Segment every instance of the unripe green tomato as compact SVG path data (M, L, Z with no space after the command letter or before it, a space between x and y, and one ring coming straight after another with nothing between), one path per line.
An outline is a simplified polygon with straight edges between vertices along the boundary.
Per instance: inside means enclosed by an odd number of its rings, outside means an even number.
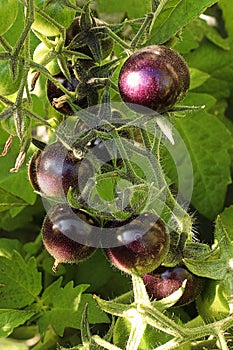
M45 44L41 42L36 48L33 54L33 61L46 67L52 76L57 74L60 73L60 69L56 58L53 58L48 64L47 61L48 59L50 54L50 50Z
M42 10L49 16L59 24L67 28L68 28L75 16L76 11L63 5L63 2L60 0L52 2L46 6L46 0L35 0L35 6ZM34 21L31 28L37 31L46 36L55 36L60 34L59 29L53 24L48 20L42 16L42 15L35 11L35 16ZM75 0L69 0L73 5L77 5Z
M17 16L18 10L18 0L0 0L1 17L0 26L0 35L2 35L8 31L8 30L13 24Z
M20 60L18 60L18 66L16 78L15 77L14 81L11 73L11 69L10 62L9 60L0 60L0 95L7 96L15 93L18 89L20 85L22 79L23 73L23 62ZM3 51L0 46L0 52L2 52Z

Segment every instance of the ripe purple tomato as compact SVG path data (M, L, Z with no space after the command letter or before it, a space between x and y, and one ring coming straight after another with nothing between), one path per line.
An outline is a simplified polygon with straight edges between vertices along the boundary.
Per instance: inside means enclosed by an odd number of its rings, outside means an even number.
M186 62L178 53L171 49L164 46L153 45L142 49L130 56L124 63L121 69L118 82L120 94L124 102L139 105L137 106L128 106L138 111L143 110L139 106L142 106L149 108L158 112L162 112L168 110L184 97L189 87L190 81L189 71Z
M64 197L67 193L69 187L78 187L79 181L84 181L89 175L89 169L90 171L89 163L83 162L81 168L80 165L81 161L75 157L72 151L68 151L63 144L59 142L56 142L47 146L44 151L37 151L32 158L29 164L29 177L32 185L36 191L38 191L47 196L54 197Z
M78 210L73 210L67 205L57 204L49 210L44 220L42 228L42 237L44 245L49 254L53 256L55 260L53 267L53 271L55 272L59 264L64 263L77 263L87 258L95 251L94 247L87 246L79 243L79 236L90 235L94 224L93 220L85 214ZM89 225L85 225L86 222Z
M140 219L136 219L130 222L128 225L124 225L118 228L116 235L123 237L130 242L121 246L105 249L106 254L113 265L122 271L130 274L134 270L141 274L151 272L161 264L167 254L169 247L169 235L163 222L151 213L144 213L140 215Z
M178 267L160 267L151 273L142 275L149 296L150 298L159 300L163 298L167 297L173 293L181 287L184 280L187 279L186 286L183 294L180 299L176 302L176 306L186 305L193 301L201 292L203 288L205 279L198 276L194 275L185 268L177 266Z

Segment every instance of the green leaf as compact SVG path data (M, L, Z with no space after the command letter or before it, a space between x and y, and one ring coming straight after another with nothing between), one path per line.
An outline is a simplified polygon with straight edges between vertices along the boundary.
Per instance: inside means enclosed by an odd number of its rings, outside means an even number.
M224 23L228 33L229 37L231 37L231 41L233 38L233 30L232 13L232 5L231 1L227 0L220 0L218 1L218 5L221 9L223 14L223 17L225 21L225 23Z
M0 188L0 196L1 200L0 207L0 212L11 209L14 207L23 207L28 205L29 204L20 198Z
M0 241L0 256L2 256L10 259L11 258L14 251L14 250L18 251L18 252L22 250L22 244L19 240L15 239L1 238Z
M225 208L225 209L220 215L221 220L223 225L227 231L229 236L230 240L233 241L233 206L229 206L231 207Z
M46 307L46 309L38 321L39 331L43 335L48 327L51 325L59 336L63 336L64 330L67 327L71 327L77 329L81 329L81 319L85 305L88 303L88 321L93 324L98 323L104 323L108 322L107 316L98 309L91 295L89 294L83 294L88 287L88 285L79 285L74 287L72 281L65 285L65 288L61 287L62 278L59 278L51 285L46 289L42 296L41 300Z
M147 44L161 44L167 41L173 36L183 27L196 17L197 17L204 12L206 8L212 5L217 2L214 0L204 0L200 1L186 0L171 0L167 2L167 3L161 13L156 20L154 25L152 31L150 38Z
M6 337L10 334L11 334L14 329L15 328L20 325L25 323L26 321L32 317L34 313L33 311L21 310L1 309L0 310L0 338L2 337ZM0 342L0 346L1 348L1 344Z
M219 281L209 280L206 285L204 292L197 298L196 304L198 312L204 320L206 322L210 323L228 316L230 311L228 303L224 295L223 289L221 284Z
M117 13L127 14L127 17L131 18L143 16L148 12L152 10L151 9L150 5L151 1L150 0L140 1L140 2L136 0L127 0L123 2L112 0L108 0L107 2L104 0L98 0L97 3L99 12L106 13L111 13L111 15Z
M202 20L199 20L198 23L206 37L213 43L221 48L225 50L230 50L231 48L231 46L229 40L221 37L219 33L216 30L216 29L209 25L206 21Z
M29 181L28 176L27 162L31 154L29 154L23 165L18 173L13 174L9 172L14 165L16 159L18 155L20 146L18 138L15 136L10 150L5 157L0 157L0 165L1 169L0 176L0 188L8 192L14 196L19 197L18 201L22 198L22 206L25 206L27 203L31 205L35 203L36 198L36 194L35 194L31 185ZM0 149L2 150L6 141L9 136L4 130L0 128ZM13 203L13 197L12 200Z
M190 68L190 90L194 89L199 86L203 84L209 77L210 76L206 73L194 68Z
M184 262L186 266L192 273L197 275L201 277L204 277L216 280L219 280L224 278L226 274L226 267L224 259L220 259L205 261L198 260L192 259L183 259Z
M111 286L114 282L114 275L113 277L114 272L110 267L108 262L103 253L100 249L97 249L95 253L88 259L83 262L82 264L78 264L77 267L76 283L81 284L88 283L90 286L88 291L94 292L100 288L104 288L110 280ZM95 273L86 273L92 270L94 265L95 267ZM117 285L119 289L121 283L118 281ZM122 284L126 282L125 278Z
M185 118L176 119L175 126L185 143L192 161L193 171L193 178L194 182L193 193L191 202L196 209L203 215L210 219L214 219L217 214L221 212L223 207L228 184L231 182L230 173L230 157L228 151L232 144L232 138L230 133L223 123L216 117L208 113L204 110L200 110ZM189 94L188 103L195 103L195 95ZM201 105L204 101L201 94L196 96ZM169 173L170 178L175 178L171 174Z
M185 54L193 50L198 48L200 43L203 38L204 34L201 29L197 25L198 19L193 20L195 21L190 22L187 26L183 28L182 32L180 35L180 39L176 42L174 43L175 45L174 49L180 53Z
M23 205L24 206L27 204L33 205L34 204L36 199L36 195L33 190L31 185L29 182L27 174L27 170L24 166L18 173L10 174L8 177L8 173L4 179L2 175L0 181L0 186L3 190L8 191L14 195L23 199L24 200ZM6 160L4 165L9 167L9 165L8 160L6 163ZM5 167L3 165L4 161L5 160L3 160L1 165L1 169Z
M229 97L231 93L233 86L233 69L232 50L224 50L218 46L207 40L195 50L184 56L189 66L197 69L210 75L210 78L196 90L199 92L207 93L219 99L225 99ZM210 57L211 59L211 65L210 62Z
M230 238L228 234L228 231L225 226L224 226L220 216L218 216L216 221L215 232L215 238L218 242L220 247L221 253L221 258L223 258L226 262L226 269L228 269L228 266L229 260L230 262L233 257L233 246Z
M207 251L204 255L197 258L188 258L183 260L185 264L191 272L200 276L209 278L217 280L222 280L222 287L225 293L229 298L232 294L232 289L231 284L228 280L232 280L233 275L232 270L232 264L231 262L233 258L233 246L227 230L223 224L220 216L218 216L216 221L214 238L218 243L218 250L212 250L212 256ZM218 256L216 260L216 252Z
M1 213L0 218L0 227L6 231L13 231L20 228L24 227L33 221L33 214L29 212L29 206L25 207L27 208L21 207L15 207L12 209L16 209L20 208L25 209L19 212L17 216L13 216L11 210L5 211Z
M29 305L34 302L41 290L41 274L37 271L36 262L34 258L32 258L26 263L19 253L15 251L12 255L11 259L5 258L7 257L0 256L0 293L1 291L0 306L2 308L21 308Z
M10 29L3 35L6 40L13 46L15 45L21 34L24 28L25 21L24 12L24 6L19 1L18 3L18 13L16 19Z

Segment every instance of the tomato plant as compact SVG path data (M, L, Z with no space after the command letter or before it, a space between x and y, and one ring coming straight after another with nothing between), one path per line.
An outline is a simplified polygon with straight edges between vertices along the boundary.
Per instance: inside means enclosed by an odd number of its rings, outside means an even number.
M229 0L148 0L141 2L130 0L123 2L98 0L94 2L74 0L0 0L1 20L0 26L0 214L0 348L22 350L94 349L125 350L180 349L232 349L233 240L232 159L233 132L232 119L233 63L232 59L233 41L232 5Z

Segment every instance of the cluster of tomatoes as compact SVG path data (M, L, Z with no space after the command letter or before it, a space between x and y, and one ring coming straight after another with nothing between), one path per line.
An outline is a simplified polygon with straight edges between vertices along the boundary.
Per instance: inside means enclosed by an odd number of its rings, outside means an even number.
M148 292L151 297L158 299L168 296L180 287L186 278L190 286L179 301L179 305L188 303L199 293L202 279L192 275L184 267L166 268L160 266L168 253L170 242L169 233L163 221L155 215L149 212L144 212L139 215L133 214L125 220L117 220L109 216L106 221L89 213L85 206L77 208L67 203L67 195L71 188L77 194L80 190L80 180L85 184L93 173L93 164L80 158L73 149L68 149L62 141L58 140L43 149L36 151L29 164L29 177L34 189L44 197L51 199L53 203L57 201L48 211L43 223L42 234L44 245L47 250L55 259L53 270L55 271L60 263L77 263L91 256L97 248L103 248L106 256L115 267L128 274L136 272L143 276ZM183 58L173 50L167 47L155 45L143 48L132 54L126 59L121 68L118 79L118 88L121 99L134 111L146 113L162 113L170 110L178 101L182 100L188 90L190 81L188 68ZM75 50L89 57L89 59L78 59L74 62L67 62L67 68L70 79L60 72L52 76L69 91L75 93L75 97L70 104L63 91L57 87L54 81L48 80L47 87L48 98L53 107L66 116L73 115L75 111L97 104L99 100L98 90L103 88L108 80L109 76L103 76L104 69L98 76L98 83L93 83L96 72L101 71L100 61L109 56L113 48L113 41L105 31L103 22L93 17L91 26L82 22L82 17L76 17L66 32L66 38L65 47L69 50ZM117 245L105 247L90 244L98 229L107 230L111 228L115 228L116 237L124 237L124 241ZM97 138L83 146L82 150L85 158L85 150L95 148L97 158L106 158L108 151L103 140ZM90 37L93 28L99 27L102 32L102 38L98 46L99 52L92 45L93 41ZM114 169L114 162L109 161L107 169L101 170L106 172ZM83 243L84 236L87 244ZM191 297L188 290L192 290Z

